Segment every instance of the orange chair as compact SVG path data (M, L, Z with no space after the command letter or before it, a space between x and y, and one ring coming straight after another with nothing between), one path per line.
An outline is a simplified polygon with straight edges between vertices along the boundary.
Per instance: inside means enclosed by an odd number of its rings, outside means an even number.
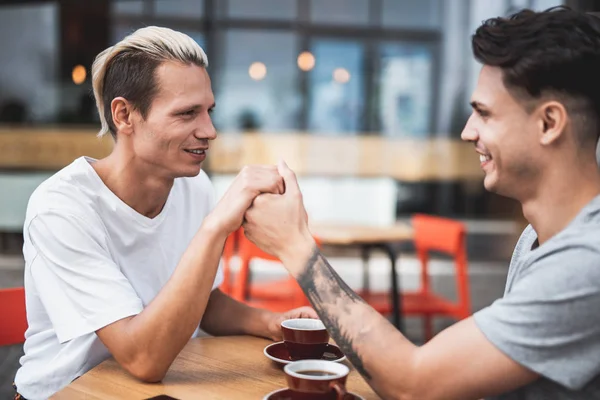
M231 294L232 286L231 266L230 265L231 260L235 255L237 251L239 237L241 233L241 230L238 230L230 234L225 243L222 255L223 267L223 277L224 279L220 289L223 293Z
M433 334L432 323L432 317L437 315L448 316L459 320L468 317L471 313L471 307L466 247L466 229L463 223L445 218L420 214L415 214L412 219L412 224L414 231L414 244L421 266L421 288L414 292L402 292L402 309L403 315L423 315L425 339L430 340ZM455 277L457 288L457 301L453 302L434 293L431 289L428 268L429 252L435 251L449 255L453 257L455 266ZM384 314L389 314L392 310L389 300L389 294L378 293L372 294L367 292L363 294L366 301L378 311Z
M300 287L294 278L290 276L286 279L268 282L254 283L251 282L251 275L250 264L253 259L260 259L279 262L280 260L273 256L261 250L248 239L247 239L242 230L238 238L238 255L240 259L240 269L235 279L232 289L232 297L247 304L254 306L268 309L277 312L282 312L293 308L311 305Z
M4 346L9 345L23 343L25 339L25 332L28 326L26 317L25 296L24 287L0 290L0 346Z

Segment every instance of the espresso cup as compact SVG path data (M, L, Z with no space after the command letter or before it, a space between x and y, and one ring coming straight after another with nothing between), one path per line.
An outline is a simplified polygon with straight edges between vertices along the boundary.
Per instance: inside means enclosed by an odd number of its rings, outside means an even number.
M321 320L314 319L291 319L281 322L282 333L285 345L290 355L291 360L320 359L326 351L330 336Z
M347 393L345 386L349 370L346 365L330 361L318 360L304 360L290 363L283 368L286 375L286 379L292 400L343 400Z

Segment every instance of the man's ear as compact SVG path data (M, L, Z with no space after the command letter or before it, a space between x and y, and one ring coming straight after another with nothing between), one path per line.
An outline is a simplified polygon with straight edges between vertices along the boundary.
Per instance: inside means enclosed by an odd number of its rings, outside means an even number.
M549 101L540 105L536 111L535 111L539 120L540 143L543 145L549 145L556 142L561 136L567 127L568 117L567 111L563 104L557 101Z
M111 113L114 124L118 133L126 135L130 135L133 131L133 107L129 101L122 97L115 97L111 102Z

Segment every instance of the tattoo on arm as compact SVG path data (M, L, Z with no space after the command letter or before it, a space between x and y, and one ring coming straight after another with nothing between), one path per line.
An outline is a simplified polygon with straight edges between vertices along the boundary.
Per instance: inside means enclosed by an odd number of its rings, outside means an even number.
M365 379L370 380L371 376L365 368L354 342L360 339L360 332L350 332L342 326L337 315L346 315L351 312L350 305L364 302L341 278L322 255L316 246L303 271L298 278L298 282L335 341L357 370Z

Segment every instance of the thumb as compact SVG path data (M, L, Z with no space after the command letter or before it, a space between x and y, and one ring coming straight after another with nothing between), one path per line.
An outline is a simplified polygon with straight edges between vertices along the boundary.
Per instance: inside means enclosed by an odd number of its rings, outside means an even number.
M280 159L277 166L279 174L281 175L284 181L285 185L285 193L296 193L300 192L296 176L294 172L289 168L283 159Z

